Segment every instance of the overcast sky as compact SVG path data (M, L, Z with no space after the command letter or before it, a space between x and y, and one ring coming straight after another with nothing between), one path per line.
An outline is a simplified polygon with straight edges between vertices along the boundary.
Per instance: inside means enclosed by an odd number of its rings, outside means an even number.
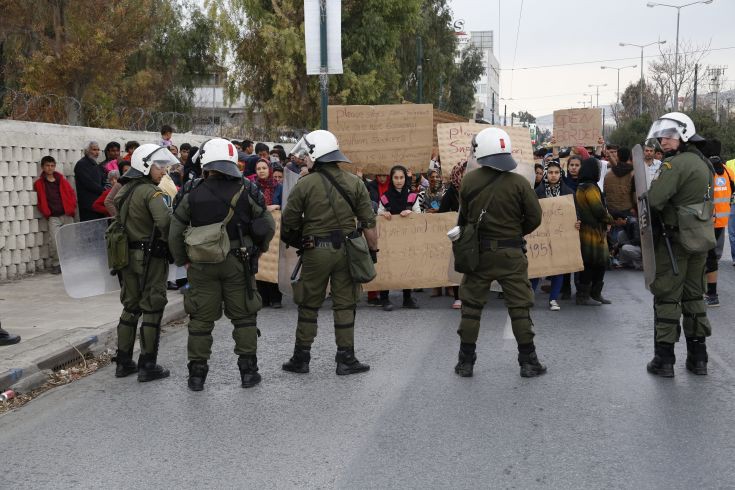
M450 0L455 19L465 20L465 30L495 30L495 54L501 65L500 98L514 98L508 101L501 100L501 104L508 104L508 112L526 110L538 117L562 108L581 107L578 101L588 100L581 94L596 90L588 84L609 84L600 89L600 105L615 102L617 70L600 70L602 65L613 66L640 65L640 48L620 47L619 42L645 44L661 39L673 46L676 38L676 9L664 7L646 8L647 0L522 0ZM711 49L733 47L733 49L710 52L703 63L714 65L728 65L726 89L732 88L735 77L735 29L731 26L735 18L735 0L716 0L711 4L694 5L681 10L680 41L689 40L700 45L711 41ZM616 59L633 59L553 68L522 70L517 68L585 61ZM640 78L640 67L620 71L621 92L631 82ZM663 4L682 5L695 0L660 0ZM645 49L645 55L656 55L658 51L655 45ZM521 3L523 7L519 31L518 26ZM651 59L644 58L645 70Z

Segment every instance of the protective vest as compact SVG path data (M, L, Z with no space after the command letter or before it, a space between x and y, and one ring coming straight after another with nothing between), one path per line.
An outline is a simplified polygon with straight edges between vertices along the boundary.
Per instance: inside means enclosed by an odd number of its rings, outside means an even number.
M731 175L735 175L735 159L730 160L725 163L726 168L730 170L731 174Z
M731 186L731 181L735 173L730 170L729 167L725 167L725 171L722 175L714 174L713 198L715 215L714 216L714 228L724 228L728 226L728 220L731 206L730 203L733 190Z
M191 213L191 225L197 227L205 226L223 221L229 212L229 202L244 184L239 180L219 179L211 178L195 187L189 194L189 202ZM237 224L240 220L244 226L243 232L250 235L250 220L252 220L252 210L248 198L248 192L243 192L236 205L235 215L227 225L228 236L232 240L239 240L239 232Z

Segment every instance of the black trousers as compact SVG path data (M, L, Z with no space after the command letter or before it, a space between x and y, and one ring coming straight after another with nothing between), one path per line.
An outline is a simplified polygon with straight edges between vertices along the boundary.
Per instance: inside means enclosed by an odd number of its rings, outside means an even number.
M269 306L274 303L280 303L282 300L282 294L279 289L278 284L262 281L256 281L258 291L262 298L263 306Z
M590 285L594 283L603 281L606 269L604 266L593 266L585 263L585 268L580 274L579 280L580 284L585 286Z

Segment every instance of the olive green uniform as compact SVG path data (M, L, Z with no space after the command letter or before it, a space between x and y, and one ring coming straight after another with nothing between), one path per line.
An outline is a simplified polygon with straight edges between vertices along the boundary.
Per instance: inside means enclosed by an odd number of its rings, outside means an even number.
M191 193L183 196L174 213L169 236L169 243L176 265L181 266L189 263L187 275L190 287L185 294L184 302L185 310L190 316L188 327L188 360L193 361L208 361L211 355L212 335L215 321L222 316L224 302L224 314L232 322L234 329L232 335L235 342L234 352L239 356L256 355L258 331L256 321L258 312L263 305L257 289L254 276L241 259L233 252L241 248L238 235L230 234L230 252L223 263L207 264L191 262L186 252L184 233L192 221L192 210L190 204ZM275 223L271 215L245 189L238 201L246 200L249 206L242 208L241 213L249 207L252 219L264 219L266 231L262 240L258 240L258 253L266 252L275 232ZM210 193L202 186L211 184L214 193L229 201L243 184L239 181L225 181L212 177L191 192ZM244 244L249 250L253 250L254 240L245 227ZM211 223L220 222L226 217L227 207L223 207L219 216L212 216ZM229 224L235 224L240 217L240 213L235 213ZM240 208L244 204L238 203L235 208Z
M648 192L648 200L652 212L663 220L670 238L674 256L679 269L679 275L674 275L664 239L658 233L654 239L656 270L656 277L650 287L654 297L655 329L655 342L673 344L679 340L681 327L680 320L683 314L683 327L686 337L706 337L711 335L711 327L706 315L706 307L703 300L707 252L691 253L683 249L678 226L677 207L684 205L701 204L712 183L712 176L707 163L697 150L692 149L665 159Z
M338 347L354 348L354 337L355 310L360 291L360 285L352 280L349 270L345 246L335 249L330 240L330 233L334 231L344 236L356 230L355 215L335 188L330 184L325 185L325 180L318 172L329 172L350 198L362 227L368 229L376 227L376 220L367 189L359 178L342 170L335 164L319 164L320 170L302 177L290 192L286 206L282 214L281 235L286 243L295 244L293 236L315 237L316 247L303 250L299 290L301 294L294 293L298 306L298 319L296 335L296 346L310 347L316 337L318 312L326 296L327 285L331 284L331 292L336 342Z
M481 315L488 298L491 282L496 279L503 289L505 303L510 317L513 333L519 345L532 344L534 336L533 325L528 311L533 305L533 294L527 272L528 262L522 247L523 237L538 227L541 222L542 212L536 195L526 179L518 174L500 171L487 167L482 167L467 174L463 180L460 192L459 225L476 222L482 211L487 210L478 229L481 241L480 264L473 273L465 273L459 291L459 296L462 301L462 313L458 333L463 344L475 344L479 334ZM488 192L482 192L491 184L494 188ZM468 202L466 197L474 195L473 199ZM494 183L495 179L503 179Z
M118 337L118 356L129 359L132 355L138 321L142 317L140 338L141 354L156 356L160 337L160 325L167 299L168 262L165 251L165 242L168 236L171 212L164 200L163 193L148 176L128 180L115 197L116 208L122 211L121 203L128 210L124 224L130 245L128 266L120 270L121 286L120 298L123 308L117 329ZM155 234L155 241L163 246L153 248L146 271L144 250L149 242L152 230Z

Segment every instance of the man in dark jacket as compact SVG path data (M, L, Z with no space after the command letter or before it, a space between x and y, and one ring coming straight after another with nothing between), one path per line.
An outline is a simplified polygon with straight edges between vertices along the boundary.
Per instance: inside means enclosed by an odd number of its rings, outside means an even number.
M103 218L103 215L93 211L92 205L103 192L106 179L105 170L96 162L100 152L99 146L97 142L91 141L84 150L85 156L76 163L74 170L75 182L77 190L80 221L85 221Z

